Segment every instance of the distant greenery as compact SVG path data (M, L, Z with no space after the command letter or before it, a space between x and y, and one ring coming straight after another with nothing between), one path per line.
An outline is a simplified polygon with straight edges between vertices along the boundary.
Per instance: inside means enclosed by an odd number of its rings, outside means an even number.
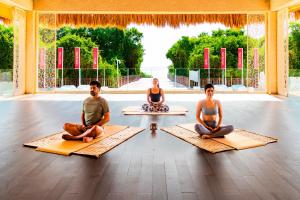
M135 28L121 30L117 28L80 28L63 27L56 31L52 29L42 28L39 31L40 42L39 46L46 48L47 57L46 64L48 67L46 71L46 77L55 77L52 69L55 64L55 51L57 56L57 51L54 47L64 47L64 65L63 76L70 81L75 83L79 75L78 70L74 69L74 47L80 47L80 53L81 57L80 61L81 77L89 79L98 77L97 76L96 70L93 69L93 55L92 51L94 47L98 47L98 74L100 79L104 77L104 76L112 87L117 82L117 76L135 75L144 76L140 69L143 60L144 50L141 41L144 35ZM43 78L43 73L39 73L39 82L42 82ZM61 77L62 73L57 73L57 78ZM117 60L120 61L117 67Z
M226 48L226 62L227 66L226 75L228 77L241 77L241 70L237 70L237 54L238 48L243 48L244 75L246 78L247 68L246 70L247 62L247 37L243 30L239 30L231 29L224 30L218 29L220 30L213 31L211 36L207 33L202 33L197 37L188 37L184 36L173 45L167 52L166 57L172 61L172 65L169 67L169 71L171 74L174 73L174 69L176 69L176 74L181 75L188 76L188 71L191 70L203 69L204 61L204 48L210 48L210 59L211 77L220 77L222 72L220 69L220 48ZM248 37L248 41L249 47L259 47L259 65L264 67L264 37L259 39L255 39ZM207 70L201 70L201 77L208 77ZM248 55L249 58L253 57L253 51L250 51ZM250 58L249 63L254 62Z
M294 77L299 77L300 75L300 22L294 22L290 23L289 45L289 76Z
M14 43L13 30L12 26L7 27L1 24L0 25L0 69L13 69L13 53Z
M142 78L152 78L152 75L147 74L143 72L140 73L142 74L140 74Z
M101 60L101 63L99 63L99 68L103 68L105 66L114 67L116 71L116 59L121 61L118 67L121 75L127 75L127 69L130 69L130 74L138 75L141 73L140 69L143 58L144 50L141 41L144 35L135 28L127 29L122 30L117 28L78 28L76 29L68 27L64 27L57 31L57 47L66 47L64 54L65 56L64 66L69 66L73 67L74 63L74 47L81 47L81 56L83 56L83 60L81 60L81 64L83 68L92 68L92 47L98 47L99 51L99 60Z
M289 77L300 77L300 69L289 69Z
M57 41L57 47L64 47L64 77L71 78L77 78L78 74L78 70L74 69L74 47L80 47L80 58L81 76L88 78L96 78L96 72L92 69L93 61L92 48L98 46L88 37L86 38L71 34L66 34ZM98 64L101 68L105 68L106 76L109 77L117 77L117 71L113 65L106 62L105 60L99 59L99 64ZM102 76L104 75L104 71L99 69L99 75ZM61 77L61 75L59 72L58 76Z
M91 67L93 63L92 56L92 48L96 46L97 45L93 42L92 42L90 38L85 38L75 35L70 35L68 34L61 38L57 41L57 47L63 47L64 49L64 67L67 68L74 68L74 47L80 47L80 60L81 66L82 68L86 68Z

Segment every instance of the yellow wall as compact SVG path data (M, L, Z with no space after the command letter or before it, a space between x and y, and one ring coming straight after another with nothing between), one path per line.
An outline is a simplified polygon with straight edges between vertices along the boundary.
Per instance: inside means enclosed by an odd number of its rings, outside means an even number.
M210 11L208 12L249 11L264 11L269 10L270 4L268 0L200 0L100 0L35 0L34 3L34 10L41 11L90 11L117 12L164 12L185 13L202 11L203 12Z
M0 2L10 6L14 6L20 8L24 10L32 10L33 8L33 0L0 0Z
M25 92L26 94L31 93L35 93L36 91L37 70L36 63L36 47L37 49L36 42L36 29L37 31L36 25L37 27L36 18L36 13L33 11L28 11L26 15L26 59L27 57L26 61L25 82Z
M267 55L266 56L267 60L266 61L267 65L266 70L266 77L267 77L266 81L267 89L267 93L272 94L276 94L278 93L277 82L277 12L268 12L267 18L268 18L267 32L266 47L266 51Z
M273 11L277 11L281 9L297 5L298 4L300 4L300 0L270 0L270 9Z
M0 3L0 17L7 18L5 19L10 19L10 20L14 17L12 16L13 14L13 9L11 7L4 4Z

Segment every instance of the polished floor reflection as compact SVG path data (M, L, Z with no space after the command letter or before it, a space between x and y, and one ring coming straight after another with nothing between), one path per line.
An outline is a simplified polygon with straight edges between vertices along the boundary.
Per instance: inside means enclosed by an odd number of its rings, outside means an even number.
M263 147L239 151L232 151L214 154L206 152L159 130L152 134L149 129L150 123L156 122L158 127L167 126L194 121L195 105L200 96L168 95L169 105L182 105L189 109L189 114L185 116L123 116L120 111L126 106L142 104L143 95L132 96L124 95L104 95L109 100L112 116L111 123L116 124L146 127L146 130L118 146L98 159L73 155L69 157L45 153L37 152L32 149L23 147L22 143L44 136L61 129L64 122L80 122L79 118L84 95L38 95L0 100L0 160L0 199L121 199L171 199L277 199L300 199L300 136L299 132L300 110L300 97L279 98L266 95L242 96L218 95L223 101L225 124L232 124L236 127L258 132L280 138L279 142Z

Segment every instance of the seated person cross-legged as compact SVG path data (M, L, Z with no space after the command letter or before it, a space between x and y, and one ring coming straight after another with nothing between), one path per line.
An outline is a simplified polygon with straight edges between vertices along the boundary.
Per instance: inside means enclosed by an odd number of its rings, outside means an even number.
M90 97L86 98L83 103L83 109L81 117L82 124L65 123L63 127L65 131L70 134L63 134L62 138L66 140L82 140L85 142L89 142L96 138L105 131L102 126L110 120L109 108L106 100L99 95L100 93L101 86L100 82L96 81L91 81L90 86Z
M163 88L162 90L159 86L159 82L157 78L154 78L153 81L153 87L148 89L147 94L147 98L148 104L144 104L141 109L147 112L167 112L169 111L169 107L168 106L164 104L165 98Z
M202 100L199 101L197 105L196 114L196 118L198 123L195 126L195 131L200 134L200 137L204 138L202 139L218 137L223 137L228 134L232 132L234 129L232 125L222 126L221 127L223 116L222 106L220 102L220 101L213 99L214 90L214 86L211 84L207 84L206 86L205 84L205 89L206 99ZM201 117L201 113L202 115L202 120ZM217 114L218 116L218 121L217 118Z

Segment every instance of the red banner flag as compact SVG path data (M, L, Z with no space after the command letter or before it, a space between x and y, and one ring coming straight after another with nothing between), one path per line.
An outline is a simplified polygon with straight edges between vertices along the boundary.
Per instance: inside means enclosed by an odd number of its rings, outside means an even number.
M98 67L98 47L94 47L96 48L93 48L93 69L97 69Z
M45 69L45 64L46 66L45 62L46 58L45 60L46 56L46 49L44 48L40 48L39 57L39 63L40 69Z
M221 55L221 69L226 69L226 48L221 48L220 55L221 53L220 57Z
M208 65L210 65L209 60L209 48L204 48L204 69L209 69L210 66Z
M76 69L80 69L80 48L79 47L75 47L74 52L75 52L74 59L74 68Z
M258 48L254 48L254 69L258 69L259 65L259 59Z
M242 70L243 68L243 48L238 48L238 69Z
M63 67L63 53L64 51L63 47L58 47L58 63L57 67L58 69L62 69Z

